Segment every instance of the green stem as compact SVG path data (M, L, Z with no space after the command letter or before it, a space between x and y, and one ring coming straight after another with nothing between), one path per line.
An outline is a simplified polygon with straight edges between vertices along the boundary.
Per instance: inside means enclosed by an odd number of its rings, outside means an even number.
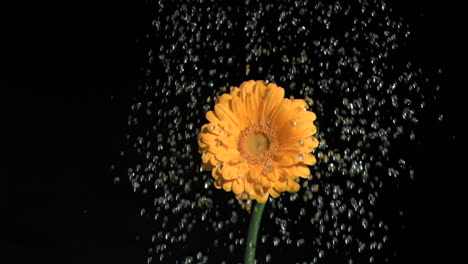
M247 237L245 254L244 259L244 264L254 264L257 239L259 229L262 215L266 203L256 203L252 213L248 231L248 235Z

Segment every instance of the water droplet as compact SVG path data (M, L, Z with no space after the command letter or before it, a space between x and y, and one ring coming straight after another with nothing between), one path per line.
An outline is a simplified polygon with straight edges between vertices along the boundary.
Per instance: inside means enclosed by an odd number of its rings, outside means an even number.
M267 175L269 172L273 170L273 166L272 165L268 165L266 166L262 169L262 173L263 175Z
M217 161L216 168L221 169L223 168L224 163L222 162L218 162Z
M298 142L299 146L304 146L304 140L302 139L301 138Z
M274 237L273 240L273 244L274 246L278 246L280 243L280 239L278 237Z
M304 159L304 154L301 153L301 155L300 153L298 157L299 161L303 161Z

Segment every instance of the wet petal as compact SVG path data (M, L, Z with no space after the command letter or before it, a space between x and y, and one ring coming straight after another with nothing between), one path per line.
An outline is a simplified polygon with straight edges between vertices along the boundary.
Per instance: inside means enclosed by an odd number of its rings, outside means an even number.
M217 135L210 133L204 133L203 135L202 133L201 140L202 142L208 145L211 145L216 144Z
M258 123L258 104L255 97L256 96L250 95L246 97L245 103L246 115L246 119L250 121L248 124Z
M308 111L303 111L298 118L301 120L306 121L312 122L316 120L316 114L314 112Z
M257 193L257 195L256 199L258 203L265 203L268 199L269 194L268 192L264 192L262 191L261 193Z
M278 165L283 166L288 166L296 164L299 162L299 153L292 151L278 151L274 157L273 159Z
M261 177L262 170L262 166L258 165L259 166L252 166L249 171L250 178L255 182L258 182L260 177Z
M216 114L219 118L222 121L234 123L235 125L239 125L238 119L237 118L227 106L222 104L216 104L215 107L215 112Z
M270 188L268 191L269 194L274 198L276 198L280 196L280 192L279 192L274 188Z
M208 121L212 123L216 123L220 121L220 120L217 115L216 115L214 111L208 111L205 116Z
M285 167L281 167L280 169L282 172L283 177L287 178L288 179L294 179L298 177L299 176L299 172L298 172L296 164L291 166Z
M254 93L260 101L264 101L266 95L266 91L267 87L265 81L261 80L257 81L256 80L256 84L255 88Z
M285 93L283 88L277 86L276 84L271 83L269 84L268 84L266 89L265 94L264 104L261 115L261 119L263 119L259 121L266 121L270 120L270 115L277 106L281 103L284 98Z
M209 163L211 158L212 158L213 154L206 151L204 151L204 153L202 155L202 162L205 163Z
M237 99L240 95L240 89L238 87L232 86L231 89L230 93L232 97L232 99L236 98L237 96Z
M216 159L223 162L227 162L231 160L234 160L239 158L240 154L237 150L231 149L225 149L222 151L220 151L215 154Z
M286 190L287 188L287 182L286 178L280 178L279 180L273 183L273 189L274 187L277 191L282 192Z
M212 171L212 177L216 180L220 179L222 175L220 170L218 168L214 168Z
M289 100L285 99L273 110L273 111L271 115L270 116L269 120L271 120L271 125L273 129L278 130L285 124L289 121L289 117L290 113L288 110L289 104Z
M231 100L231 106L233 110L234 115L238 117L239 121L239 125L242 129L243 128L246 126L246 116L245 118L246 112L245 105L239 97L236 97Z
M255 82L254 80L250 80L242 83L239 88L240 90L240 97L241 97L244 102L246 97L246 96L252 93L252 89L255 84Z
M222 170L222 174L224 179L229 180L233 180L238 178L238 171L236 167L235 166L225 165Z
M208 147L208 151L211 153L215 154L222 151L226 150L226 148L221 145L218 139L216 139L215 142L215 144L210 144Z
M301 161L305 164L310 165L315 165L316 161L316 159L314 155L310 153L304 153L306 154L302 154L303 156L303 160Z
M305 100L301 99L293 99L291 103L293 107L303 109L307 108L307 102L306 104Z
M287 191L290 192L295 192L299 191L300 187L300 185L294 180L292 180L288 179L287 182Z
M210 159L210 162L209 162L212 166L216 166L220 161L216 159L215 155L212 155Z
M280 146L282 146L286 144L292 144L297 143L300 139L304 139L313 135L316 133L316 129L315 125L311 122L309 123L299 123L295 126L285 126L280 130L278 132L278 139Z
M197 141L200 148L203 149L208 147L208 144L203 143L201 139L201 136Z
M239 178L233 181L232 189L233 191L236 195L240 195L244 190L244 187L243 180Z
M298 174L297 176L303 178L308 178L310 174L310 170L308 166L303 164L299 164L296 166L296 170Z
M229 102L232 98L233 97L229 94L225 93L223 94L218 98L217 103L222 104L229 107Z
M279 178L279 177L278 173L276 169L274 169L268 173L267 174L266 176L269 180L274 181L278 180Z
M220 189L221 189L224 182L221 178L219 178L215 180L214 183L215 188Z
M233 183L233 181L226 181L222 184L222 188L226 191L228 192L231 191Z
M221 144L230 148L233 148L237 149L237 142L236 142L234 137L232 136L231 136L221 135L223 136L219 136L218 139Z

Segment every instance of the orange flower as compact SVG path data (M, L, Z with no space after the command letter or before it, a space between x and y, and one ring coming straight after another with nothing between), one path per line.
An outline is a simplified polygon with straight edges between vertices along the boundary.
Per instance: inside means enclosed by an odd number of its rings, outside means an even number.
M310 174L309 165L315 165L316 157L311 153L318 145L318 141L314 136L316 128L313 122L316 118L315 113L306 110L307 104L303 99L284 99L284 89L272 83L267 84L263 81L255 81L251 80L242 83L239 87L232 87L230 93L223 94L218 98L213 111L206 112L206 117L210 123L203 125L198 136L199 151L202 155L202 168L206 170L212 170L215 187L227 191L233 191L238 200L254 199L261 203L265 203L270 195L276 198L284 191L296 192L300 189L299 178L308 178Z

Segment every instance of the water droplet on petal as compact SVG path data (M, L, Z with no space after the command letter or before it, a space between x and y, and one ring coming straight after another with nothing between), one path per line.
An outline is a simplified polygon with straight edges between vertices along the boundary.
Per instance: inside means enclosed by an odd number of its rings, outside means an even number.
M304 159L304 154L300 153L302 154L299 154L299 158L298 156L299 161L303 161Z

